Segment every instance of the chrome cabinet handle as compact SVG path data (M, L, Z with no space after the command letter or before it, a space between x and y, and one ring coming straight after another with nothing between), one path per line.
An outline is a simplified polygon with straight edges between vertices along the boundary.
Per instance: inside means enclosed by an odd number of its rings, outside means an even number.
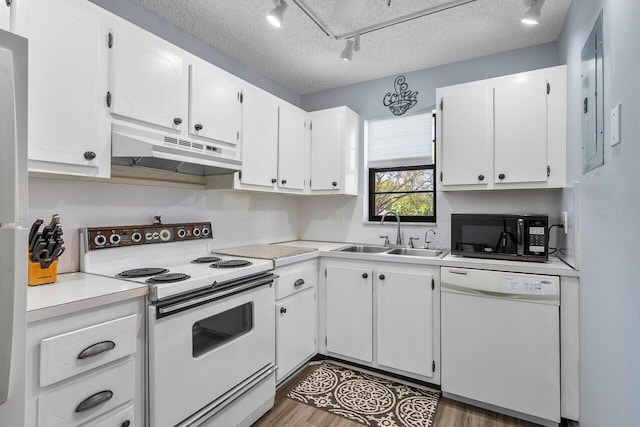
M299 279L295 281L294 286L296 287L304 285L305 282L304 279Z
M86 411L91 409L98 405L106 402L113 397L113 392L109 390L105 390L94 394L90 396L84 400L76 407L75 412L78 413Z
M88 347L82 351L78 354L77 359L81 360L92 357L97 355L114 349L117 345L112 341L104 341L92 345Z

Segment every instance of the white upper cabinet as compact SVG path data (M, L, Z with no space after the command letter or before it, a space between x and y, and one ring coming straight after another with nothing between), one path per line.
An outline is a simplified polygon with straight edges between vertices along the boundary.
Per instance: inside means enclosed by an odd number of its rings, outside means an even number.
M283 189L304 190L307 180L308 161L307 160L308 150L307 152L308 140L307 125L308 115L306 112L291 105L282 103L279 108L279 132L278 155L278 187Z
M276 98L258 88L246 88L243 92L242 113L242 152L243 170L239 179L240 184L260 186L265 189L274 189L277 178L278 128L278 104Z
M358 157L360 118L356 113L346 107L338 107L310 113L311 129L311 192L318 194L344 194L357 195L358 179Z
M441 144L439 167L441 171L441 181L443 185L464 185L485 186L490 181L492 173L493 129L493 112L491 107L493 95L492 90L483 85L473 84L468 84L446 88L440 91L438 99L440 100L439 113L440 122L436 129L438 141L446 141L446 144Z
M181 131L187 125L185 102L187 93L186 88L187 81L184 60L170 44L137 28L126 25L121 25L112 30L111 68L111 113L117 116L157 126L164 129Z
M441 104L437 116L437 163L440 170L440 181L442 190L497 189L551 188L564 188L566 181L566 66L560 66L465 84L437 89L436 96Z
M15 31L29 39L29 69L28 73L29 95L29 143L28 154L30 171L104 177L110 176L110 130L105 104L107 73L107 15L99 8L85 1L75 0L62 1L34 0L22 0L13 4L15 16ZM6 12L3 4L1 10Z
M0 2L0 29L2 30L9 31L10 29L10 19L11 11L10 7L12 6L6 4L6 2Z
M241 105L241 90L237 82L223 76L212 66L207 66L199 64L192 64L189 68L189 134L234 145L239 142L242 116Z
M522 75L511 76L496 82L494 98L495 130L494 143L495 150L494 183L504 183L547 182L548 153L547 146L548 113L547 108L547 86L548 80L545 75L531 73Z

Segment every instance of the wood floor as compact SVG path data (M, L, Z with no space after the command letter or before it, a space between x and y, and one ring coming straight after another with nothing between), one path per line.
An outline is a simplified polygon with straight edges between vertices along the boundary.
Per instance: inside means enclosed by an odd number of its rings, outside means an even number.
M340 427L362 427L362 424L357 423L287 398L286 394L308 375L316 366L308 366L295 376L277 391L274 407L253 425L253 427ZM533 427L537 425L500 414L478 408L445 398L440 399L433 427Z

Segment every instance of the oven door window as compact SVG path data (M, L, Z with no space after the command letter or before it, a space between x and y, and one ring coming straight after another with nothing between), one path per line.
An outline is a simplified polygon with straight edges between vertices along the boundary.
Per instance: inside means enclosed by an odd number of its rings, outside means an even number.
M249 332L253 328L254 318L253 302L249 302L226 311L198 321L193 324L192 331L192 345L193 357L198 357L239 337Z

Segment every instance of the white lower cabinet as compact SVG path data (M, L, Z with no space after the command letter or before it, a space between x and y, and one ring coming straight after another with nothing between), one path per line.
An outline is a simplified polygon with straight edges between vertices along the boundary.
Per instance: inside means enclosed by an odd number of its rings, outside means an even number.
M144 304L142 298L107 305L96 309L76 312L28 323L27 336L26 427L109 426L122 427L144 426L144 320L141 314Z
M278 368L276 375L276 381L281 382L317 353L317 260L312 260L278 268L274 272L279 276L277 280L275 312L276 320L276 364Z
M377 302L376 306L377 342L377 360L380 365L414 373L429 377L433 376L432 362L433 358L433 293L434 281L432 273L409 273L388 269L378 269L376 279Z
M358 266L332 266L326 266L326 347L328 352L346 356L366 362L373 362L373 308L372 269L366 267L362 268Z
M324 261L321 267L326 275L324 286L321 293L321 303L325 316L321 320L320 331L326 335L325 345L320 345L321 353L435 384L440 383L439 350L440 333L439 315L439 272L437 267L355 261L330 260Z

